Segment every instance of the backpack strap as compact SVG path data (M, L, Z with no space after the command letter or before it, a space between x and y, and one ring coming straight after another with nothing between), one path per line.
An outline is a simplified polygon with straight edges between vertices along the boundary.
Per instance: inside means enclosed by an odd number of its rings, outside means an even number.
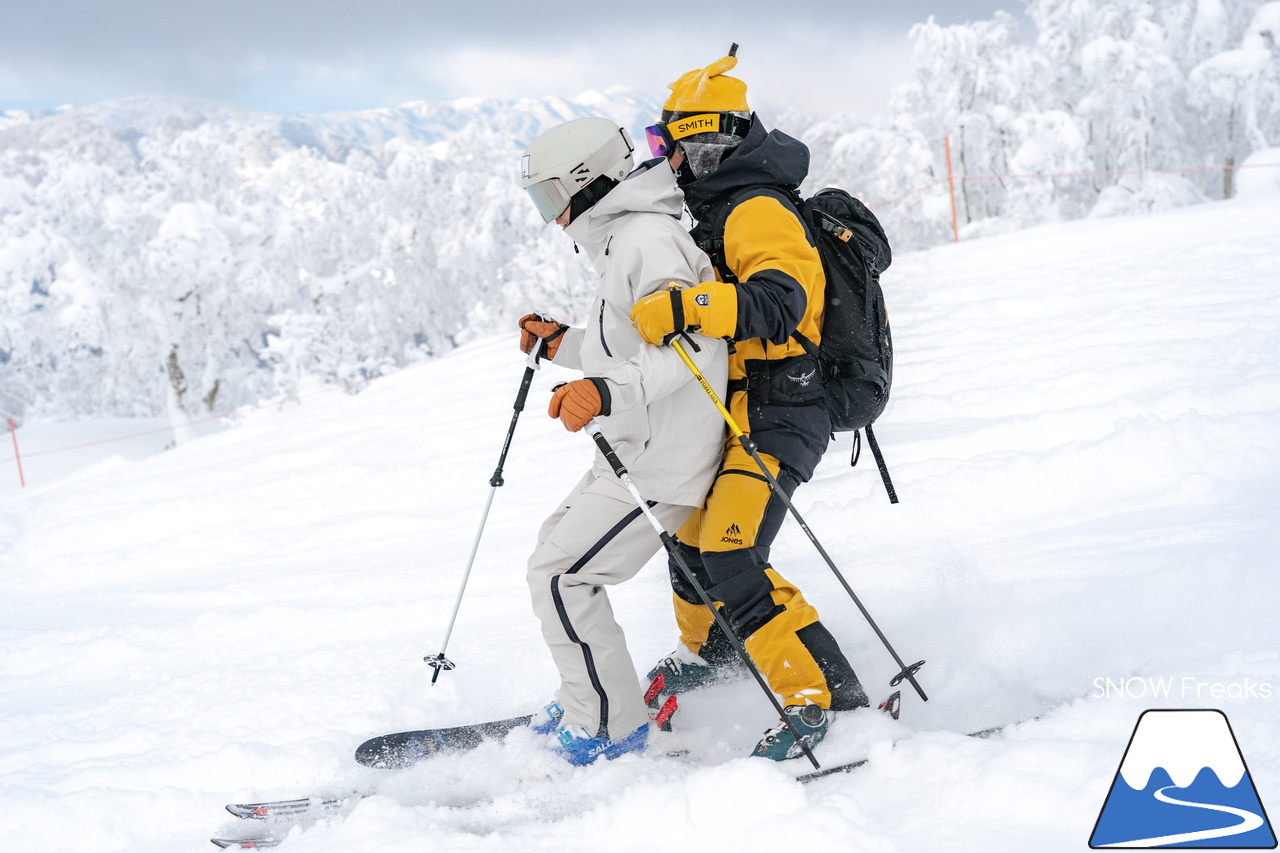
M820 351L817 345L797 330L791 335L801 346L807 354L820 361Z
M884 485L891 504L895 504L899 502L886 465L884 458L874 435L871 424L868 424L864 429L867 436L867 440L876 461ZM858 449L858 442L855 434L855 455ZM851 465L856 464L857 457L856 454L851 461Z
M725 252L724 230L728 215L733 207L733 201L731 197L728 201L718 206L715 215L708 228L709 235L696 240L698 246L709 258L723 282L734 284L738 283L737 277L728 267Z
M806 229L811 227L800 212L801 198L797 189L776 184L756 184L742 187L700 206L697 212L699 219L693 233L696 244L707 254L723 281L732 284L740 283L737 276L728 266L725 254L725 230L728 217L739 203L757 195L766 194L777 197L791 206Z

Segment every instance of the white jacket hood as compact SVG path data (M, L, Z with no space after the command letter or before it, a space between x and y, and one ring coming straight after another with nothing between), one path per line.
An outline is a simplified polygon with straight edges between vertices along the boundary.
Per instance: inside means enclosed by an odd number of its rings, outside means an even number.
M684 207L684 196L676 183L674 174L665 160L655 160L643 164L591 208L568 225L564 231L586 252L598 274L603 274L601 262L612 232L619 219L631 213L657 213L679 218Z

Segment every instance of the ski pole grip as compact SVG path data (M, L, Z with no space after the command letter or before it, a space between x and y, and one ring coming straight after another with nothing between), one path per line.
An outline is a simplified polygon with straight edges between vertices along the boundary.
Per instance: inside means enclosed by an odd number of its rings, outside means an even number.
M627 475L627 470L605 438L599 425L592 420L587 423L586 428L598 448L613 471L620 479Z
M540 370L540 360L547 357L547 350L549 341L561 335L566 327L561 326L561 331L546 338L538 338L538 343L528 352L527 363L528 367L533 370ZM548 314L539 312L535 314L541 322L552 323L557 322Z
M525 406L536 367L526 367L519 389L514 405L514 411L517 413L522 412Z

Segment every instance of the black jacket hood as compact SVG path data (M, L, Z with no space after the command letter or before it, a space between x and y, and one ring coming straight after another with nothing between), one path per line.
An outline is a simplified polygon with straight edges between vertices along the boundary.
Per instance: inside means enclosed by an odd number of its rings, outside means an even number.
M807 175L810 161L810 151L804 143L778 130L767 131L758 117L753 114L751 127L744 141L728 155L716 171L683 187L687 204L695 219L702 219L709 205L717 199L744 187L765 185L798 188Z

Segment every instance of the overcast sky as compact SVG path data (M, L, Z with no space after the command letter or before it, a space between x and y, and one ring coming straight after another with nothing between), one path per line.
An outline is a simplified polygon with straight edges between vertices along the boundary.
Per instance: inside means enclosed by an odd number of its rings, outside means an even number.
M1018 15L1027 38L1032 34L1019 0L826 0L739 0L732 2L617 4L572 0L551 3L409 0L0 0L0 110L82 105L139 94L182 94L214 99L265 111L299 113L384 107L412 101L472 97L568 96L618 85L665 93L668 82L723 55L733 40L741 44L736 75L748 82L751 106L787 106L871 115L885 110L889 88L906 78L910 54L909 29L932 15L943 25L985 19L1002 8Z

